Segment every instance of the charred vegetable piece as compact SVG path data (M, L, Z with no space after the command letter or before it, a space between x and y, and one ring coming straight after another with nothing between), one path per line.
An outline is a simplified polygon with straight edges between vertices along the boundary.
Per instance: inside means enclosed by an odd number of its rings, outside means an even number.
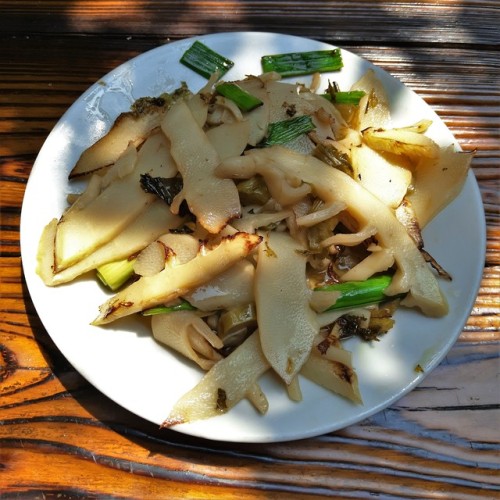
M302 115L290 119L272 123L269 125L267 138L264 143L265 146L269 146L281 144L285 144L305 133L309 132L315 129L315 126L310 116L306 115Z
M242 111L248 112L264 104L263 101L248 92L235 83L230 82L226 82L217 85L215 88L218 93L234 102Z
M321 161L309 155L304 155L279 146L266 148L257 148L247 152L245 156L225 160L217 169L217 174L227 176L250 177L258 173L264 176L268 170L278 170L281 175L293 175L301 179L304 184L310 186L325 203L340 201L345 203L350 214L361 224L371 223L377 230L377 240L380 245L393 251L396 269L392 282L385 292L389 295L407 294L401 304L419 308L428 316L437 317L445 315L448 311L448 304L431 269L427 265L420 252L402 224L397 220L390 209L348 176L336 169L329 168Z
M141 174L140 181L143 190L148 193L154 194L168 205L172 205L175 196L181 192L183 187L183 181L181 177L164 178L162 177L153 177L147 173L145 174ZM182 217L185 216L190 215L190 212L186 202L184 200L180 205L178 215Z
M190 210L197 218L198 224L214 235L224 228L230 220L240 216L241 208L238 192L234 183L231 179L220 178L214 173L221 160L217 151L212 144L204 130L195 119L187 104L182 101L178 101L165 116L161 124L161 128L171 143L170 153L176 164L183 179L183 187L182 192L176 200L182 199L186 201Z
M262 67L264 72L269 72L273 71L278 73L283 77L296 76L324 72L336 71L341 69L343 65L340 49L335 49L331 50L288 53L271 55L266 55L261 58Z
M378 329L372 330L368 328L361 326L361 320L359 316L354 315L346 314L337 319L335 322L339 329L341 339L348 338L354 336L358 336L365 341L369 341L378 340L379 333Z
M175 196L181 192L183 186L182 177L177 177L169 178L153 177L147 173L145 174L141 174L140 181L142 188L149 193L154 194L167 203L167 205L171 205Z
M69 174L70 179L86 175L113 164L126 149L131 142L137 145L142 143L160 123L162 116L176 100L190 94L189 88L184 84L170 94L164 93L159 97L143 97L133 103L130 111L119 115L109 131L95 143L83 152L76 164Z
M361 282L352 282L338 283L315 288L315 293L326 292L340 292L341 294L334 304L326 310L356 307L362 305L377 303L389 298L384 294L384 290L391 284L392 277L388 275L373 277Z
M191 47L184 53L180 60L180 62L202 76L208 79L215 73L218 72L219 78L221 77L234 66L234 62L214 51L201 42L195 41Z
M230 267L237 261L246 257L261 241L261 236L244 233L236 233L235 235L226 237L216 247L205 253L200 252L196 257L181 265L170 265L168 261L164 270L152 276L142 278L123 289L100 306L100 315L94 320L93 325L109 323L115 320L177 299L192 289L210 280Z

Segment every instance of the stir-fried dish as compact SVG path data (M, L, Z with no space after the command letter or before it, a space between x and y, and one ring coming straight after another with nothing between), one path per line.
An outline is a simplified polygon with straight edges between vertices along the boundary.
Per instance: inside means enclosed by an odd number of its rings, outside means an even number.
M340 50L263 57L263 74L232 83L221 78L233 63L198 43L180 61L207 77L207 84L195 94L182 83L173 93L136 100L131 110L120 115L108 133L84 152L70 172L70 179L88 178L84 192L69 196L69 205L60 218L49 221L40 240L37 272L48 286L62 286L91 271L114 293L99 309L93 322L96 327L137 313L149 318L153 337L205 371L198 384L176 403L162 425L168 427L225 413L245 397L263 414L269 405L258 379L269 370L275 373L292 400L301 400L300 375L359 405L362 401L354 365L342 341L352 335L371 343L392 329L396 308L409 306L435 318L447 314L447 304L438 280L452 278L425 249L421 230L459 193L467 175L471 154L436 145L427 133L431 121L409 119L406 127L392 128L388 96L374 72L370 70L350 89L342 90L332 81L323 89L319 72L340 70L342 63ZM308 83L284 83L283 77L311 74Z

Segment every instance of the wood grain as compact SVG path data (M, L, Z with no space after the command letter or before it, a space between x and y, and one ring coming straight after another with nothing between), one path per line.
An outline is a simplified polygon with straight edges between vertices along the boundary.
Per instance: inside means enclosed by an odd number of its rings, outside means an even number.
M217 498L240 499L269 498L499 498L499 327L500 241L498 192L500 89L498 78L500 9L494 0L354 1L193 1L3 0L0 4L0 366L0 498ZM19 230L23 195L36 154L59 117L88 86L121 63L151 48L183 37L212 32L243 30L272 31L310 37L342 46L383 67L422 96L445 121L464 149L477 151L472 165L485 206L487 241L484 275L474 308L455 347L419 387L386 410L341 431L297 442L257 445L210 442L159 429L111 402L77 373L57 349L37 316L24 282L20 253Z

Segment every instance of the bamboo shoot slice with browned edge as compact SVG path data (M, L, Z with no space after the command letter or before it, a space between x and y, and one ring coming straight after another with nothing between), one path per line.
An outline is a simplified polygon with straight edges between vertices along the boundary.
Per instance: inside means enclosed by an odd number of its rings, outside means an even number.
M92 324L97 325L106 324L118 319L161 304L167 303L186 294L191 290L210 280L230 267L237 261L244 258L260 243L262 238L257 235L245 233L237 233L234 235L223 238L218 246L207 250L202 246L198 255L187 263L180 265L175 265L175 259L169 259L164 270L152 276L141 278L118 293L99 307L100 313Z
M158 97L144 97L135 101L131 110L120 114L116 119L108 132L96 142L84 151L69 174L70 179L87 175L107 167L115 162L131 142L138 148L155 128L159 127L163 115L178 98L190 95L189 89L184 85L170 94L164 94Z
M264 175L266 169L277 169L284 175L295 176L312 186L314 193L326 203L341 201L345 203L350 214L362 225L370 223L376 227L377 231L376 237L380 245L392 251L397 266L393 281L386 291L387 295L396 295L409 292L401 304L420 308L427 316L444 316L448 311L448 305L435 276L421 254L415 243L404 227L396 218L393 211L346 174L325 164L316 158L291 151L279 146L273 146L268 148L254 149L244 156L227 160L218 168L218 174L243 178L247 178L260 173Z
M166 428L181 424L214 417L226 413L247 395L253 389L258 378L268 370L270 366L261 349L258 332L255 332L228 356L214 365L204 376L197 385L178 400L161 426Z

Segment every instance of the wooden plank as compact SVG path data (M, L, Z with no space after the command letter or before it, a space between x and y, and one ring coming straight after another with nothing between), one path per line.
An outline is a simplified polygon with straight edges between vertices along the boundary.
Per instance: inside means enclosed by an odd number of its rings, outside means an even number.
M498 199L500 148L499 11L496 0L424 0L416 4L407 0L308 1L211 1L207 0L140 2L129 0L3 0L0 7L0 317L0 496L23 498L213 498L244 499L266 498L287 499L371 497L474 499L499 497L499 437L498 348L500 340L500 215ZM60 116L85 89L119 64L145 51L181 37L211 32L241 30L274 31L320 39L346 48L386 69L425 99L445 121L465 149L477 149L473 164L486 211L487 247L484 274L476 303L459 339L438 368L430 374L419 387L382 412L338 432L296 442L255 445L211 442L160 429L116 405L94 388L65 360L41 324L24 283L20 257L19 226L24 189L39 148Z

